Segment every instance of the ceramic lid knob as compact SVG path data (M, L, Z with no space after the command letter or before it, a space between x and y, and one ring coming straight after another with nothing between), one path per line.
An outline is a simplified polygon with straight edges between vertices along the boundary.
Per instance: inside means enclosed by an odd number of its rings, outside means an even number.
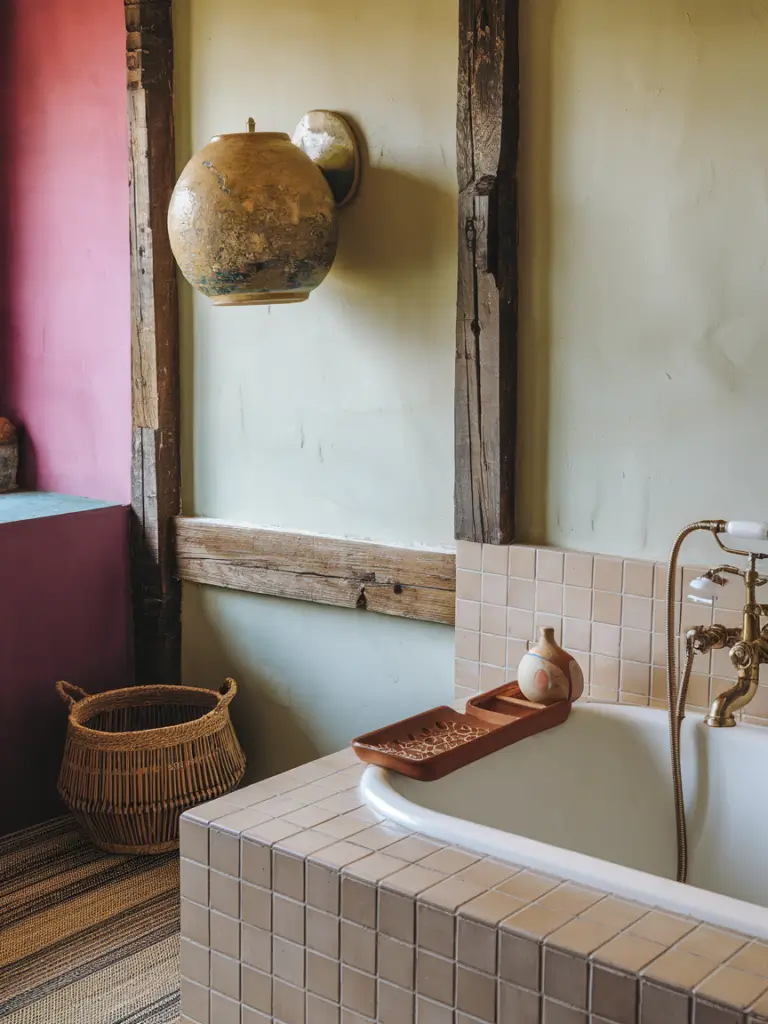
M517 681L521 691L527 699L540 704L551 704L563 700L574 701L582 695L584 688L583 674L577 661L557 644L554 629L550 627L541 627L539 642L528 651L519 664Z

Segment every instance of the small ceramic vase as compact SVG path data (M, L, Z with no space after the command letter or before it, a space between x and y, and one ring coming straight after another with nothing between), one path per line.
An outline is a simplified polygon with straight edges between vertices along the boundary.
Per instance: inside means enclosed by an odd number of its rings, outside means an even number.
M556 643L554 629L549 627L541 627L541 638L537 645L533 646L521 660L518 670L518 684L523 695L532 702L548 705L564 700L574 701L582 695L584 687L583 673L575 659Z

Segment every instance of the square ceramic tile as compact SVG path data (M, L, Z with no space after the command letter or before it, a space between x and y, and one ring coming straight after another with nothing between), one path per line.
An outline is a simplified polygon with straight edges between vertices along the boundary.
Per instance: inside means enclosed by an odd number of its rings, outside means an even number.
M490 975L495 975L497 970L497 931L494 927L490 927L467 918L459 917L457 924L457 958L460 964L473 969L485 972Z
M654 594L654 563L642 561L624 561L624 590L626 594L642 598L652 598Z
M271 888L271 859L272 855L270 847L242 837L241 842L241 852L242 880L267 888Z
M546 549L538 549L537 554L536 577L539 581L555 583L562 583L564 574L564 553L559 551Z
M531 580L535 579L536 561L536 548L520 546L511 546L509 553L508 573L510 577Z
M303 859L275 850L273 854L273 887L275 892L299 901L303 901L305 897L305 863Z
M722 966L701 983L696 990L697 998L704 999L742 1009L749 1008L768 988L768 978L756 975L728 966Z
M508 606L523 610L534 611L535 605L536 586L534 581L510 577L508 580L507 599Z
M541 999L538 993L532 992L520 987L500 982L498 996L498 1018L499 1024L540 1024L540 1007Z
M241 897L242 919L250 925L267 930L271 930L272 924L272 892L244 882L241 885ZM239 917L239 914L231 916Z
M211 908L235 918L239 917L240 911L240 903L239 882L237 878L211 870L209 878L209 894Z
M337 915L340 910L340 877L338 872L323 865L317 864L310 861L306 863L306 901L309 906Z
M469 882L441 876L441 881L421 892L420 901L439 908L453 912L457 910L461 905L473 899L481 893L481 888Z
M457 659L455 663L455 682L457 686L475 693L479 691L480 683L480 667L479 662L473 662Z
M728 966L735 969L742 970L761 977L768 978L768 944L761 942L752 942L740 949L729 962Z
M483 892L475 898L461 905L458 909L459 915L484 924L496 926L503 920L525 907L527 900L512 897L501 891L492 890Z
M601 556L596 556L594 560L594 570L593 585L596 590L611 591L617 593L622 593L623 571L623 564L621 559Z
M390 855L393 846L387 846L387 853L372 853L369 857L354 862L345 869L345 875L364 881L374 883L406 867L407 863L404 859L400 859Z
M417 836L410 836L400 840L388 849L387 855L404 861L413 863L422 860L442 847L439 843Z
M510 607L507 611L506 635L510 638L514 638L523 641L527 641L533 639L534 633L534 616L533 612Z
M565 616L585 620L591 620L592 616L593 591L566 585L564 591L563 611Z
M503 545L482 544L482 572L489 573L500 574L506 576L508 572L509 546Z
M406 831L391 823L384 822L373 825L354 836L354 843L373 852L384 850L390 847L400 839L407 835Z
M306 998L306 1024L339 1024L340 1020L340 1008L338 1004L327 1001L311 993L307 993ZM269 1019L265 1024L272 1024L273 1017ZM243 1024L247 1024L244 1019Z
M689 1024L690 1012L690 996L686 993L678 992L643 981L641 987L641 999L639 1024L655 1024L660 1021L666 1024Z
M440 957L423 950L417 950L416 971L416 989L419 994L438 1003L443 1003L450 1006L454 1005L454 991L455 965L452 960Z
M378 972L380 977L402 988L413 990L415 982L415 947L408 943L404 943L378 932Z
M370 854L369 850L352 842L342 841L323 849L312 855L312 861L320 863L328 867L339 869ZM323 826L318 826L319 831Z
M559 584L537 581L536 588L536 610L542 612L560 616L563 612L563 586Z
M539 906L546 908L564 911L573 916L579 915L604 897L604 893L575 884L567 882L559 885L541 897L538 902Z
M265 972L270 973L272 968L271 957L271 934L266 931L252 927L243 922L240 926L240 947L237 955L241 957L243 963L249 966Z
M453 847L445 847L432 853L420 861L420 866L438 871L446 875L452 875L468 867L473 863L480 859L478 855L468 853Z
M479 572L468 571L459 569L456 574L456 594L457 598L478 602L482 600L482 574Z
M480 627L481 612L482 604L478 601L469 601L460 599L456 601L456 611L455 624L457 628L469 629L479 631Z
M376 1014L376 981L375 977L356 970L346 965L342 965L341 972L341 998L342 1006L362 1015L367 1018L374 1018Z
M677 948L681 951L706 957L720 964L734 954L746 944L748 940L743 936L707 925L702 925L688 933L680 942Z
M644 975L648 978L676 989L685 990L692 989L712 973L717 965L710 959L674 948L668 951L644 969Z
M571 914L561 909L542 907L536 903L532 903L503 921L501 927L518 935L537 939L541 939L557 931L571 919Z
M620 665L618 658L614 658L593 654L591 657L591 681L593 686L616 691L619 685Z
M487 634L480 634L480 659L482 663L503 668L506 664L506 639L502 636L495 636Z
M201 986L187 979L182 979L181 988L181 1012L197 1024L209 1024L209 991L208 987Z
M650 632L653 627L653 603L651 599L635 597L625 595L623 599L623 626Z
M481 629L483 633L498 635L503 637L507 635L507 614L508 610L506 606L487 604L482 604Z
M371 974L376 974L377 952L377 933L372 929L363 927L342 919L341 928L341 962Z
M565 571L564 580L567 585L585 588L591 588L593 579L593 568L594 560L592 555L570 552L565 554Z
M210 996L210 1008L211 1024L240 1024L240 1003L229 998L217 992L211 991Z
M286 983L276 977L273 984L273 1016L283 1024L302 1024L305 1020L305 994L303 990Z
M303 904L275 894L273 898L272 927L274 934L298 944L303 944L305 940L305 909ZM256 924L253 920L247 923Z
M209 869L201 863L181 858L180 863L180 888L181 896L203 906L208 906L209 900Z
M663 944L635 935L630 930L616 936L594 954L594 959L602 964L628 972L637 973L666 951L667 947Z
M586 1010L588 1006L589 988L589 962L584 957L571 955L552 948L545 948L543 955L543 990L545 995L573 1007Z
M514 674L523 656L527 654L529 641L517 639L507 639L506 648L506 662L507 668L513 672L512 678L517 678ZM508 680L504 679L499 685Z
M650 694L650 669L648 665L629 661L621 661L621 690L631 693L646 695Z
M240 957L240 921L211 910L209 917L210 935L210 945L212 949L229 957L236 958Z
M496 1021L496 979L458 964L456 982L456 1003L458 1010L469 1015L474 1019L492 1024Z
M301 988L305 983L305 951L304 947L277 936L273 936L272 951L273 972L275 977Z
M495 887L516 873L519 869L489 858L485 858L476 862L458 873L456 878L476 884L485 889L489 889Z
M535 991L540 990L540 959L541 947L536 940L502 931L499 936L499 977L513 984Z
M456 562L458 570L472 570L479 571L482 566L482 545L478 543L457 540L456 545Z
M342 917L354 923L370 928L375 928L377 923L377 890L375 885L352 878L345 875L342 879L341 898L341 909Z
M212 950L210 958L210 966L211 986L213 990L234 1000L240 1000L240 961L226 957Z
M454 913L424 904L420 902L417 907L417 944L419 948L450 958L454 958L456 939L455 935L456 925L456 919Z
M651 632L624 628L622 632L621 657L626 661L632 661L650 665L651 659Z
M384 934L412 945L415 941L415 928L416 906L413 897L409 895L388 891L382 887L379 893L379 930Z
M620 647L620 639L621 631L618 626L610 625L595 621L592 628L592 652L604 656L618 658Z
M480 634L475 631L457 628L454 635L455 651L456 657L465 660L479 660L480 654Z
M181 976L206 987L210 984L210 950L206 947L197 944L182 938L180 944L180 970Z
M635 1024L637 1017L638 989L638 980L636 976L610 970L596 964L592 970L591 1007L594 1014L616 1024Z
M593 618L596 623L603 623L617 626L621 624L622 614L622 598L620 594L606 591L595 590L593 594Z
M390 984L385 981L379 980L378 987L378 1021L382 1024L413 1024L414 1018L414 997L413 992L407 991Z
M487 604L507 605L507 577L483 572L482 577L482 603Z
M500 891L515 898L529 902L536 900L554 888L559 884L559 880L529 870L525 870L516 874L499 886Z
M305 920L305 939L307 947L328 957L339 959L340 954L340 919L335 916L311 907L307 906Z
M182 898L180 902L181 933L184 937L204 946L210 946L209 929L209 909Z
M417 996L416 1001L418 1024L454 1024L455 1018L453 1009L445 1005L433 1002L421 996Z
M180 820L180 848L182 857L192 860L205 865L209 864L209 828L188 818L184 815Z
M565 618L563 621L563 645L567 651L579 651L586 652L590 651L591 645L591 623L583 620L571 618Z
M308 951L306 958L306 985L307 991L333 1002L338 1002L340 995L340 965L338 961L324 957L312 951Z

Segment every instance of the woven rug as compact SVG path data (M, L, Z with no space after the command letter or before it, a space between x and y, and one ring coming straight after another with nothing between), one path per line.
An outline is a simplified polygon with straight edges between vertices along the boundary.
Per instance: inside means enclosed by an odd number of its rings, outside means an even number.
M177 854L155 857L107 856L93 846L71 817L63 817L0 839L0 1020L5 1024L170 1024L179 1020L179 864Z

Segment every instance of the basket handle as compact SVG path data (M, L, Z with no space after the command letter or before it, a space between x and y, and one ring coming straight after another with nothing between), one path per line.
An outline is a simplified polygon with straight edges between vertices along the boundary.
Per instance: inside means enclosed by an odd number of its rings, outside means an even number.
M232 678L228 676L219 691L220 695L218 708L222 709L228 706L236 695L238 687L236 681Z
M80 687L63 680L59 680L55 685L56 690L61 697L68 705L70 709L81 700L89 696L87 692Z

